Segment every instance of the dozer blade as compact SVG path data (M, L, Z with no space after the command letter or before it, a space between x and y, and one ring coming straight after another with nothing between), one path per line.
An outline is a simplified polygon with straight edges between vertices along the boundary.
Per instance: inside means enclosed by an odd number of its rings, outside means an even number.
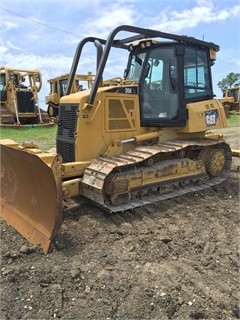
M62 192L61 169L61 157L58 155L53 155L49 164L42 160L40 156L18 149L9 146L1 145L1 211L0 216L9 224L13 227L32 244L40 244L44 252L48 252L52 239L62 223Z

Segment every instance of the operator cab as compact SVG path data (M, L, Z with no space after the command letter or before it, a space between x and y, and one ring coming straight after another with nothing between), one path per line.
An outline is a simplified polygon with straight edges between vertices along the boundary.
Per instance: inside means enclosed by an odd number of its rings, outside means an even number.
M210 69L212 61L209 56L209 48L199 46L176 42L161 43L154 40L144 40L135 45L130 44L129 48L130 54L127 68L125 74L126 82L134 80L138 84L139 90L139 101L142 126L184 126L188 117L186 106L187 103L212 99L214 96L212 88L211 70Z

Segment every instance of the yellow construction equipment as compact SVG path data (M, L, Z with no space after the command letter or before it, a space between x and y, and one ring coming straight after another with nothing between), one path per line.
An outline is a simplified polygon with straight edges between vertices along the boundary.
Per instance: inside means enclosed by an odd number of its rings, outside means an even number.
M5 126L10 125L39 124L47 123L51 122L46 112L39 107L38 100L38 94L42 86L42 78L40 70L33 70L17 69L5 67L1 67L0 70L0 124Z
M50 85L50 92L45 98L45 102L48 107L47 108L47 112L50 118L51 117L57 117L59 108L60 98L64 95L66 94L66 87L69 76L69 74L65 74L60 76L53 78L49 80L48 81ZM91 89L94 79L94 75L90 72L87 74L76 74L74 78L70 92L70 94L87 89Z
M239 113L240 111L240 87L235 87L231 88L225 88L224 92L223 93L223 98L220 99L220 101L223 105L227 113L233 111L237 113Z
M211 68L216 59L216 53L219 49L218 45L190 37L171 34L153 30L124 25L118 27L111 32L106 40L92 37L85 38L79 44L76 50L67 84L66 95L60 99L58 126L56 142L57 154L48 154L30 146L19 146L13 141L2 141L1 152L2 197L1 208L2 217L32 243L40 243L46 253L63 219L61 208L61 200L79 195L85 197L108 212L121 212L191 192L195 192L223 182L229 174L232 158L231 149L222 136L215 131L227 126L223 105L214 96L212 83ZM94 44L97 49L97 69L95 79L91 89L70 94L77 68L82 62L82 50L86 44ZM112 48L130 52L123 77L111 79L103 85L102 81Z

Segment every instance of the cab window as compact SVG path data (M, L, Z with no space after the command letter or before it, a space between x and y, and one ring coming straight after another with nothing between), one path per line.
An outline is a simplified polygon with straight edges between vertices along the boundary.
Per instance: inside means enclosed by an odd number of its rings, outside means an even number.
M175 47L168 47L164 48L154 48L150 53L144 67L142 81L140 85L142 89L141 100L141 104L142 118L146 120L148 119L157 121L165 119L173 119L177 117L178 101L177 78L177 60L175 54Z
M208 97L208 96L212 95L210 73L210 67L208 64L209 59L208 58L208 51L204 50L186 47L185 49L184 62L184 91L185 99L189 99L197 101L199 97L202 100L204 96Z

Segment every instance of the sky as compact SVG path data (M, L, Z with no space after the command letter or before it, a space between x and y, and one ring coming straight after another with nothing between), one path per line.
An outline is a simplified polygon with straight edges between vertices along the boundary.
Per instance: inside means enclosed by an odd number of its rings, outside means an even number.
M46 110L45 97L49 92L48 79L70 72L73 59L77 45L83 38L91 36L105 39L114 28L124 24L181 35L192 36L199 39L215 43L220 46L215 65L212 67L214 92L219 99L222 95L217 85L229 72L240 73L240 0L104 0L6 0L1 0L0 5L0 66L6 66L10 68L27 69L37 69L41 71L43 80L43 86L39 94L39 101L40 107ZM104 79L123 76L127 57L121 52L114 52L110 57L104 75ZM96 72L96 50L94 46L90 46L83 50L83 58L77 72L79 73Z

